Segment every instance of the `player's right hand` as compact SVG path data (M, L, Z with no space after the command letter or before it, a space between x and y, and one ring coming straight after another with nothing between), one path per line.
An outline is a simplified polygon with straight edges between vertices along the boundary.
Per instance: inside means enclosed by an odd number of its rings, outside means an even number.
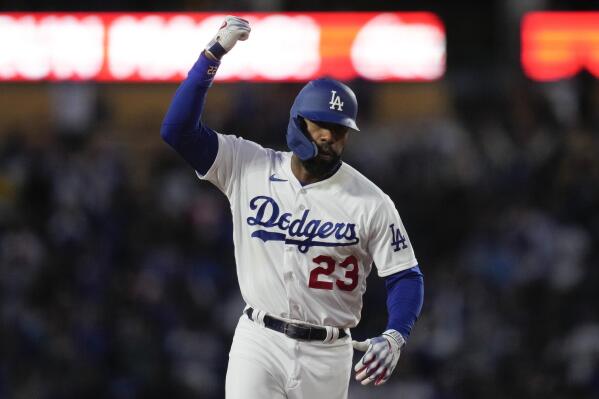
M214 58L219 59L233 48L237 41L239 40L243 41L248 39L251 29L248 21L238 17L232 16L227 16L217 33L205 48L206 52L213 56Z

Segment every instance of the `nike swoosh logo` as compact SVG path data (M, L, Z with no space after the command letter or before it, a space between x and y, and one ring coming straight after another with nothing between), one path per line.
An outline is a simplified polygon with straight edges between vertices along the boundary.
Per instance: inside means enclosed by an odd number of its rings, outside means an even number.
M289 180L277 178L275 175L276 174L272 174L269 178L270 181L275 182L282 182L287 181Z

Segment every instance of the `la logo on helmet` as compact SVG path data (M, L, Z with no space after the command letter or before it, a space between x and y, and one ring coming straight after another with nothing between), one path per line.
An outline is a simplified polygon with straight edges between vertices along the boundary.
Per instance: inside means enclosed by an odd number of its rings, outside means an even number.
M335 90L331 90L331 99L329 103L330 105L330 109L335 109L336 106L338 111L342 111L342 108L344 104L341 100L339 95L336 95L336 91Z

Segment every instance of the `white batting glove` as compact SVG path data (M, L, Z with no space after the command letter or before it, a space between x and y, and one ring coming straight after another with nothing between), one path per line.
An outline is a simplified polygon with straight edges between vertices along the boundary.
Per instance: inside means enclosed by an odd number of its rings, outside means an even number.
M396 330L391 329L386 331L380 336L362 341L352 341L353 349L366 352L359 362L355 365L354 369L356 373L356 380L361 382L362 385L366 385L373 381L375 386L385 383L389 378L397 364L403 347L405 343L403 336Z
M227 16L217 33L205 48L206 52L213 56L214 58L219 59L233 48L237 41L239 40L243 41L248 39L251 29L248 21L238 17L232 16Z

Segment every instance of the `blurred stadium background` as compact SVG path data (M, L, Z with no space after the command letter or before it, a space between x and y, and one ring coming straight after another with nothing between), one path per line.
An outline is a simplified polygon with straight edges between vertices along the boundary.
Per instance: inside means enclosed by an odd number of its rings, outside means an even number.
M92 1L88 2L3 0L0 11L129 11L152 12L425 11L435 13L445 28L447 61L443 75L430 81L373 81L357 78L350 81L360 100L359 124L363 132L351 136L346 159L393 197L413 242L426 281L425 308L392 380L376 389L350 385L350 398L456 399L461 398L599 398L599 51L599 28L587 30L586 66L552 79L537 80L521 66L521 18L529 11L598 11L597 3L580 1L519 0L475 2L394 1L377 4L367 1L262 0L222 1ZM0 398L28 399L113 398L223 398L228 347L243 305L235 277L229 208L225 197L207 184L200 184L189 167L159 139L159 126L177 83L33 81L2 80L0 89ZM301 82L240 82L216 83L209 94L204 120L216 130L239 135L282 150L289 108ZM384 282L373 274L370 278L361 325L352 332L358 339L377 334L385 327ZM189 37L199 54L206 42ZM4 35L0 43L18 40Z

